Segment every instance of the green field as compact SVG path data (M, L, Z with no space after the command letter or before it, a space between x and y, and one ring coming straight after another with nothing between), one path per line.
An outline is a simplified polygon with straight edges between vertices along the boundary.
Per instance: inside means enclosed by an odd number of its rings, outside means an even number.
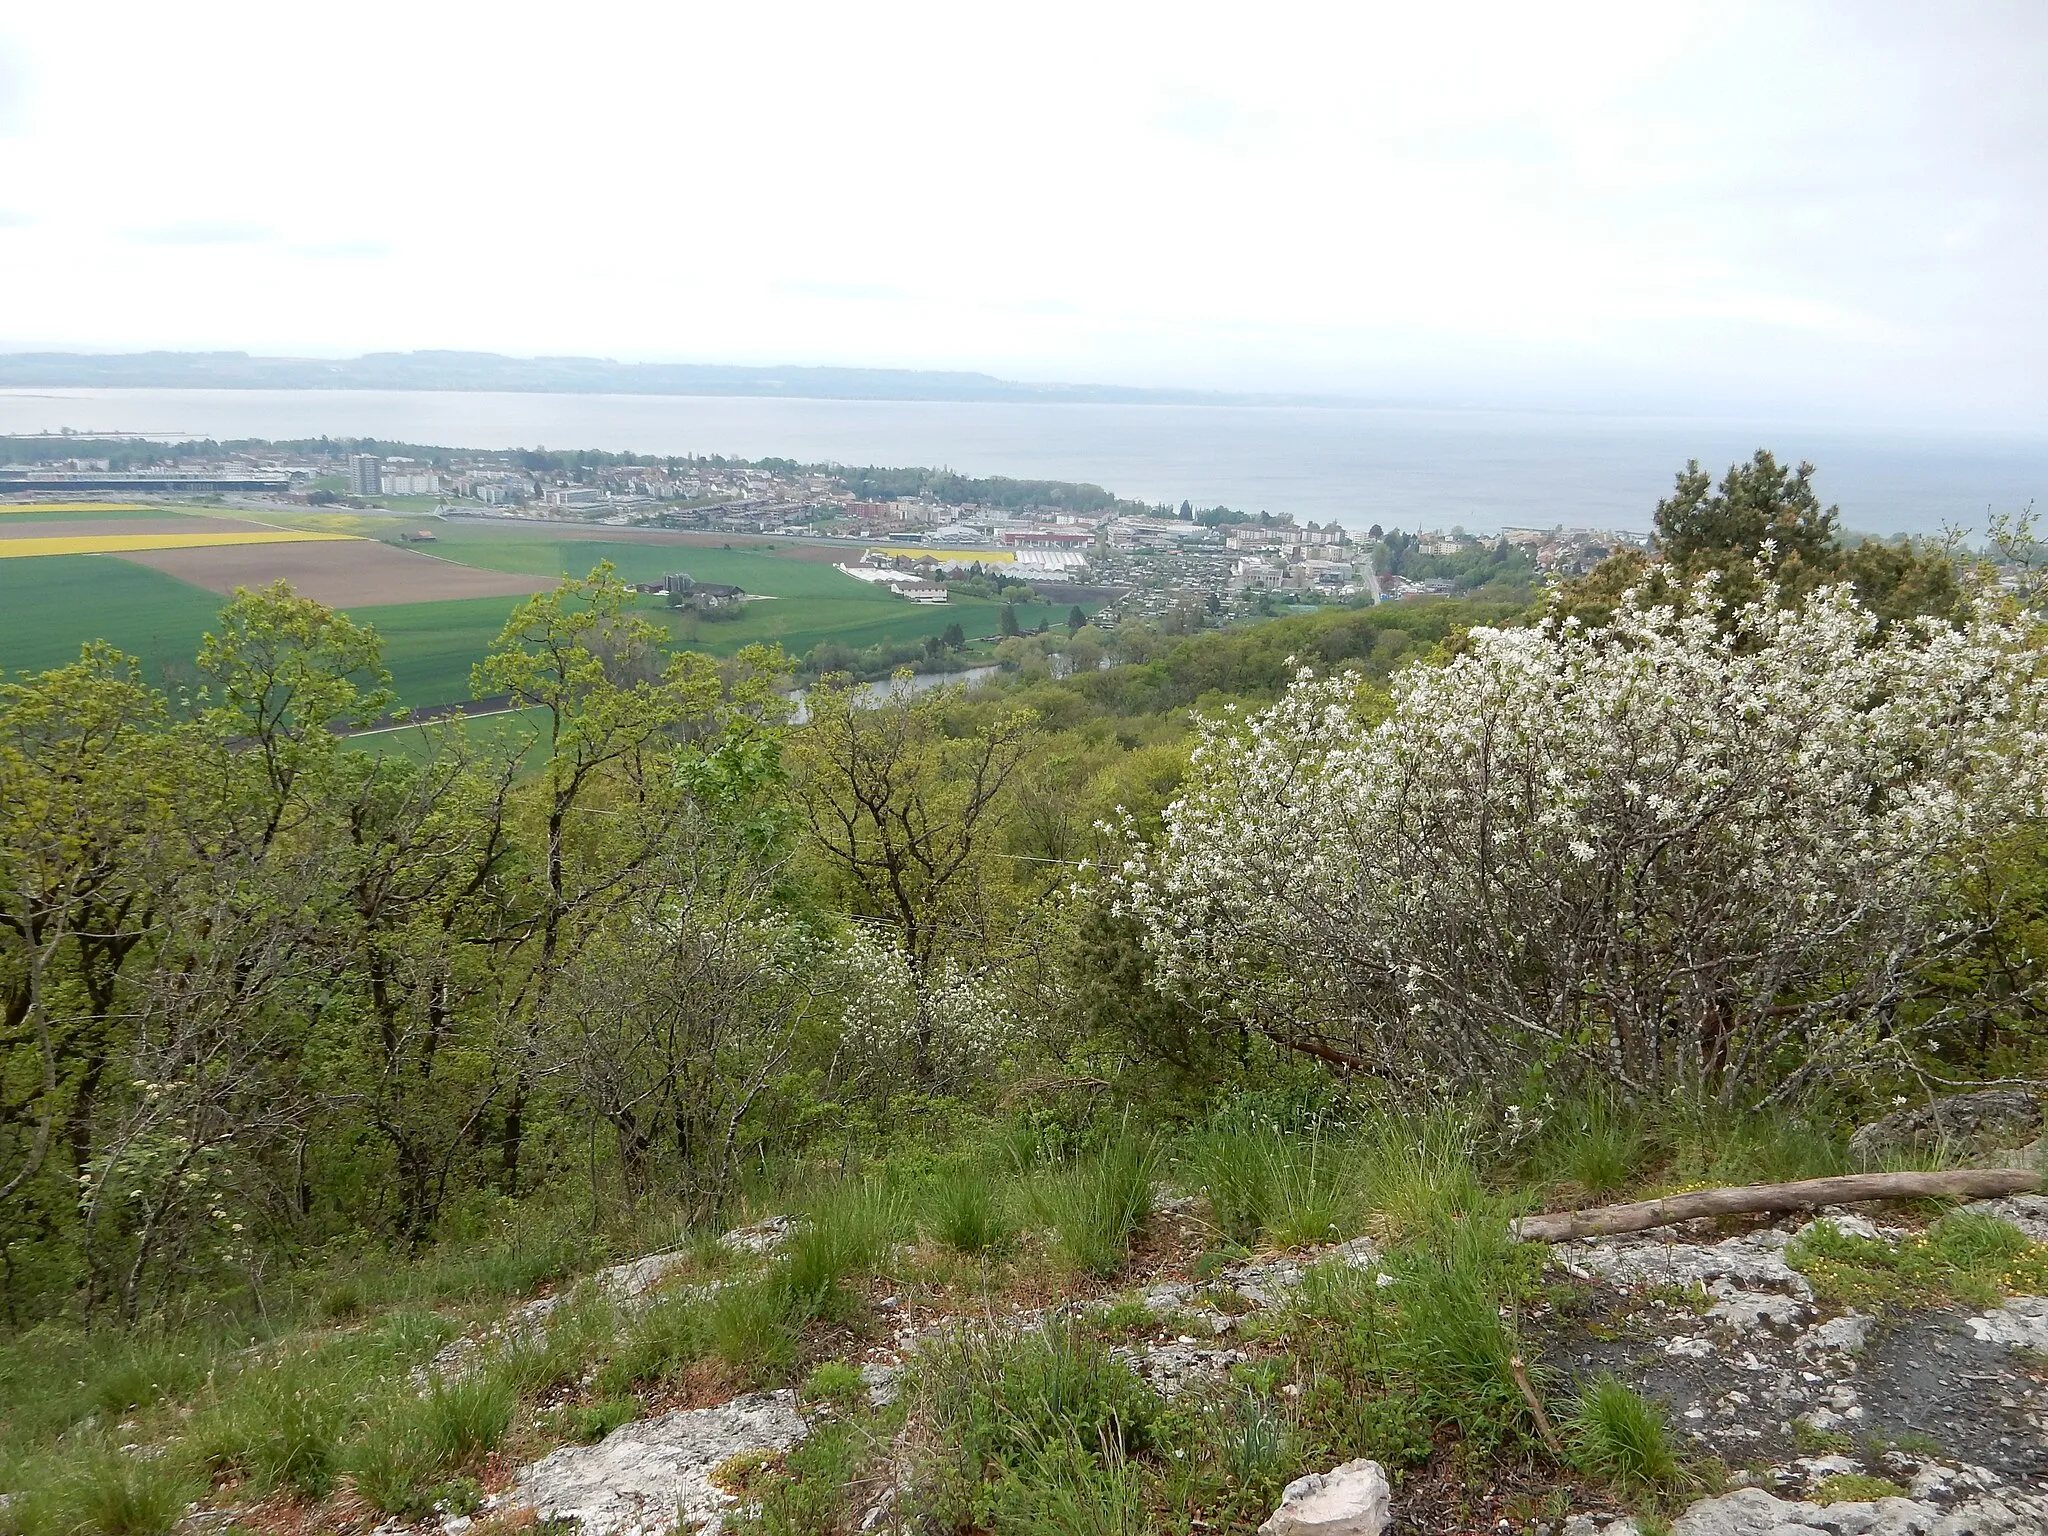
M75 660L84 641L103 638L138 658L151 681L187 676L201 636L213 623L222 604L219 596L157 571L105 555L63 555L0 561L0 672L40 671Z
M562 539L540 532L485 530L461 526L438 530L432 553L467 565L526 575L584 576L603 560L611 560L621 578L629 582L653 581L671 572L685 571L698 580L738 585L749 592L779 596L855 596L902 604L824 563L797 559L757 549L667 545L643 541Z
M642 609L684 647L724 655L751 643L777 643L797 659L827 640L862 649L884 642L916 641L958 622L969 638L997 633L1001 604L969 599L938 607L917 606L822 564L763 551L558 538L544 531L454 528L440 536L431 553L459 563L520 574L581 576L607 558L627 581L650 581L672 571L687 571L699 580L735 584L766 599L745 603L733 620L711 620L669 609L657 597L642 598ZM100 637L139 657L152 680L187 676L202 634L212 626L223 599L170 576L105 556L54 556L0 562L0 672L46 669L75 658L81 642ZM417 707L469 698L469 674L521 598L493 597L361 608L351 616L379 630L400 702ZM1020 607L1024 627L1064 618L1065 608Z

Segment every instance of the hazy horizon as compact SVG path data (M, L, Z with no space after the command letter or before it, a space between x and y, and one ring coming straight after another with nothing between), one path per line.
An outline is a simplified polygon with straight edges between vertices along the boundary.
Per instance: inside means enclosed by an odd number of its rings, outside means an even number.
M4 350L232 350L311 358L436 349L704 364L954 369L1019 380L1546 410L1775 417L2038 432L2048 427L2048 307L2036 269L2048 222L2048 104L2031 85L2048 53L2048 10L1996 1L1932 11L1890 4L1395 8L1278 7L1247 28L1240 11L1138 5L966 13L943 7L590 8L365 6L283 12L230 0L170 12L123 1L102 9L19 8L0 24L0 269L20 296L0 326Z

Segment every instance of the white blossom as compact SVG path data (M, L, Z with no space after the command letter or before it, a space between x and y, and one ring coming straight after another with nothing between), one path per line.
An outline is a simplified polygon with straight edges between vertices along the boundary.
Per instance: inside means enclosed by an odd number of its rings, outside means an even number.
M1762 1098L1862 1067L1896 1046L1893 1006L1910 969L1961 938L1942 900L1949 878L1990 835L2042 812L2044 662L2038 639L1997 619L1880 627L1843 586L1782 609L1770 591L1718 626L1705 588L1683 612L1626 596L1609 628L1478 629L1451 663L1401 673L1385 719L1365 725L1351 680L1306 675L1265 712L1205 725L1186 787L1157 839L1110 876L1113 901L1139 920L1165 986L1285 1043L1334 1048L1389 1076L1446 1083L1511 1073L1539 1060L1575 1059L1642 1093L1684 1086Z

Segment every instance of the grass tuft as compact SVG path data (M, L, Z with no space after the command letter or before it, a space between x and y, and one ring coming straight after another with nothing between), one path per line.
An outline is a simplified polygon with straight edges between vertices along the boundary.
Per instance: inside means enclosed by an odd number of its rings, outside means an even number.
M1825 1220L1809 1227L1787 1252L1788 1263L1806 1274L1823 1301L1867 1309L1960 1302L1977 1306L1994 1305L2003 1294L2038 1294L2048 1287L2048 1245L2032 1244L2013 1224L1989 1215L1960 1211L1947 1214L1923 1232L1904 1236L1897 1244L1846 1234Z
M1008 1210L1002 1186L984 1170L969 1167L954 1174L938 1186L930 1198L924 1226L933 1239L955 1252L974 1258L998 1252L1007 1247L1015 1236L1015 1223Z
M1673 1488L1680 1479L1680 1467L1660 1408L1608 1373L1585 1387L1567 1427L1575 1457L1582 1470L1604 1479L1625 1493L1660 1492Z
M1127 1260L1132 1240L1151 1212L1152 1184L1158 1159L1150 1140L1125 1132L1096 1153L1052 1172L1043 1179L1035 1195L1039 1213L1056 1234L1061 1253L1074 1267L1104 1278L1114 1275Z
M1262 1237L1281 1247L1310 1245L1340 1238L1354 1230L1360 1213L1355 1149L1326 1133L1319 1121L1290 1132L1265 1116L1230 1109L1217 1115L1187 1143L1180 1162L1191 1183L1205 1194L1218 1227L1234 1243L1251 1244Z
M501 1443L509 1429L516 1396L510 1384L481 1372L451 1385L436 1381L424 1397L404 1400L369 1426L347 1462L358 1494L387 1515L414 1516L430 1511L441 1496L436 1486L447 1474L462 1469Z
M1908 1490L1890 1479L1862 1474L1846 1473L1829 1476L1816 1485L1809 1496L1809 1501L1822 1506L1845 1502L1874 1502L1886 1498L1907 1496Z

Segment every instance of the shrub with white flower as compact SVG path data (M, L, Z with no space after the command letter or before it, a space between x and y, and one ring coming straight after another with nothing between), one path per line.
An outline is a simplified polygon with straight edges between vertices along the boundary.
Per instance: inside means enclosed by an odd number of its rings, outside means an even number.
M1247 1024L1281 1045L1396 1081L1442 1087L1505 1080L1537 1063L1579 1067L1635 1095L1697 1090L1737 1103L1783 1098L1894 1056L1902 1045L1896 1007L1915 969L1968 940L1944 894L1987 837L2043 812L2044 664L2038 636L1999 618L1880 628L1844 586L1782 608L1771 591L1718 625L1705 584L1683 612L1626 598L1610 626L1591 632L1571 621L1475 632L1448 665L1402 673L1384 719L1368 724L1352 681L1307 673L1269 710L1207 723L1185 788L1155 846L1139 846L1111 883L1118 906L1139 918L1159 976L1226 1025Z
M901 949L872 935L853 924L838 950L842 992L848 997L842 1018L842 1040L849 1064L857 1074L903 1086L934 1081L959 1087L1000 1067L1015 1037L1017 1021L991 982L946 958L933 972L920 978Z

